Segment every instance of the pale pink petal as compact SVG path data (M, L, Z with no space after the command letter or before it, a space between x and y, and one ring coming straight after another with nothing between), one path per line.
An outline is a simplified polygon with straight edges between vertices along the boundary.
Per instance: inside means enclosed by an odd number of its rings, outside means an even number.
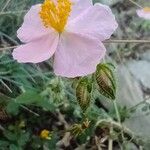
M85 36L78 34L64 32L60 39L57 51L55 52L54 59L54 71L56 75L67 77L72 77L83 76L94 73L95 72L97 64L99 63L104 56L106 50L102 43L98 40L97 39L86 36Z
M142 9L138 10L137 9L137 13L139 17L150 20L150 12L146 12Z
M17 35L20 40L25 43L32 41L42 36L47 34L51 34L52 30L49 29L51 28L45 28L42 22L40 17L39 12L41 8L41 6L42 5L38 4L31 7L31 8L26 15L25 15L23 24L22 25L17 32Z
M27 44L19 46L18 48L14 49L13 54L13 58L17 60L20 63L38 63L44 61L48 59L53 55L57 48L59 39L59 35L45 35L47 36L43 36L43 37L36 40Z
M118 25L113 14L112 13L109 7L101 4L96 3L93 7L91 7L89 8L78 16L76 19L69 21L67 27L67 31L72 32L85 34L90 36L95 37L102 41L110 38L110 37L116 29L118 26Z
M74 19L78 16L88 8L92 6L93 4L92 5L92 0L72 0L72 5L73 3L72 8L72 9L69 19L70 20Z

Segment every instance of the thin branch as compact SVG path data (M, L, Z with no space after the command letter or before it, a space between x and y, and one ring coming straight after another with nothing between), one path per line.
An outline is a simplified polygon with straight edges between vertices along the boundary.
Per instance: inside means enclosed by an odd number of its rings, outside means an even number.
M119 132L122 131L127 138L132 142L139 147L139 146L143 146L144 142L144 139L142 139L138 136L135 135L131 130L124 126L119 123L112 120L108 120L104 119L103 120L99 120L96 124L96 126L99 126L104 125L110 128L112 127L110 126L112 126L114 130Z
M150 43L150 40L118 40L116 39L112 40L114 39L110 40L112 39L104 41L104 43Z
M108 150L113 150L113 140L111 136L111 135L113 132L113 127L111 125L110 129L109 133L110 132L108 143Z
M31 110L25 106L23 105L21 105L21 107L29 112L34 115L38 117L41 116L39 114Z
M113 141L110 137L109 139L108 148L108 150L113 150Z
M148 43L150 43L150 40L119 40L115 39L113 40L109 39L111 40L107 40L102 43L117 43L115 44L119 43L117 44L126 43L145 43L143 44ZM15 46L12 46L8 47L0 48L0 51L12 49L17 48L19 45Z
M136 109L141 105L144 104L149 103L150 99L145 99L147 100L144 100L140 102L128 109L130 113L131 112L134 111Z
M132 0L128 0L135 5L140 8L141 8L143 7L136 2Z
M16 46L12 46L8 47L0 48L0 51L12 49L16 48L20 45Z

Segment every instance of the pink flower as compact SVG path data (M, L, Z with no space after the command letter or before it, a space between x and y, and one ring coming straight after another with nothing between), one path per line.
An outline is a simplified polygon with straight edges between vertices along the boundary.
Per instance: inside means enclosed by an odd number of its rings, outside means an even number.
M106 51L102 41L109 39L112 34L118 26L114 16L111 11L109 7L101 4L97 4L93 5L91 0L45 0L44 4L39 4L32 6L28 13L25 16L23 25L20 28L17 33L19 38L22 42L26 44L20 46L13 51L13 58L17 60L20 63L38 63L46 60L53 56L54 60L54 71L56 75L67 77L71 77L84 76L95 72L97 65L104 56Z
M137 12L138 16L143 18L146 19L150 20L150 7L145 7L145 8L137 10Z

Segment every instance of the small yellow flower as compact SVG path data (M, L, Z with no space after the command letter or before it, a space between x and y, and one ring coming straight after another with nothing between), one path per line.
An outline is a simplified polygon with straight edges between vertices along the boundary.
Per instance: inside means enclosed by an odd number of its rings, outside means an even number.
M52 135L53 134L49 131L45 129L41 131L40 136L42 139L46 139L50 140Z

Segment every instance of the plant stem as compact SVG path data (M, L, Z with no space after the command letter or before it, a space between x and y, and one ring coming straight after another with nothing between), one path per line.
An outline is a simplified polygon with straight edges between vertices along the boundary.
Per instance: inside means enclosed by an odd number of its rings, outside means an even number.
M111 138L109 139L108 150L113 150L113 140Z
M117 100L113 101L113 103L115 110L117 119L120 124L121 122L120 115L118 109L118 107L116 101Z
M114 100L113 103L115 110L117 119L120 125L122 126L121 119L118 108L116 100ZM124 135L122 129L121 131L122 141L124 139Z
M113 150L113 140L111 136L111 135L113 132L113 126L111 124L110 131L110 135L108 143L108 150Z
M8 47L0 48L0 51L12 49L16 48L20 45L16 46L12 46Z
M129 112L131 112L137 108L139 106L143 104L144 104L148 103L150 99L145 99L147 100L144 100L138 103L134 106L133 106L127 110L129 110Z

